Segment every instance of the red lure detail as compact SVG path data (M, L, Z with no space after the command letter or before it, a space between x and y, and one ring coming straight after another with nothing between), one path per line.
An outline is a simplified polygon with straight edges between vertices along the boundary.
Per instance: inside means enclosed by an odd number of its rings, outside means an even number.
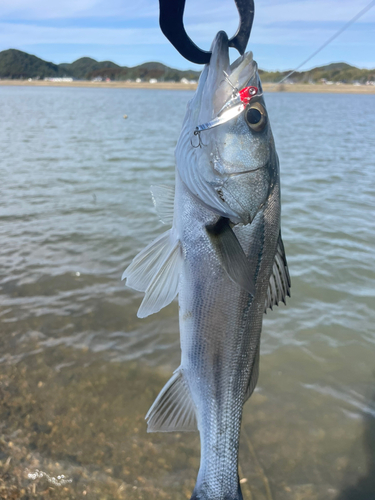
M244 104L246 106L250 101L258 92L258 88L254 86L248 86L250 87L246 87L239 91L239 95L241 100Z

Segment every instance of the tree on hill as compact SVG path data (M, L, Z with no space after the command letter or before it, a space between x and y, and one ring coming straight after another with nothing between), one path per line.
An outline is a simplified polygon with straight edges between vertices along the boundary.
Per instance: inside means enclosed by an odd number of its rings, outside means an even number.
M190 80L198 80L200 72L195 71L183 71L171 68L161 63L155 62L149 62L133 67L122 67L110 61L103 61L99 62L89 57L83 57L71 63L64 63L57 65L43 60L37 57L15 49L11 49L0 52L0 78L21 79L27 78L68 76L80 79L92 79L97 77L108 78L112 80L134 80L138 78L145 80L155 78L161 81L179 81L183 78ZM296 72L290 78L291 82L299 83L318 82L323 79L338 82L349 82L357 81L363 83L367 81L375 81L375 70L360 69L343 62L339 62L315 68L302 72ZM290 72L270 72L259 70L263 82L277 83Z
M78 79L87 79L92 72L103 69L120 69L120 66L110 61L99 62L94 59L87 57L83 57L71 63L63 63L58 66L68 74Z
M57 76L60 74L58 65L43 60L37 57L15 49L10 49L0 52L0 77L5 78L17 79L28 78L36 78L38 77L43 78L47 76Z

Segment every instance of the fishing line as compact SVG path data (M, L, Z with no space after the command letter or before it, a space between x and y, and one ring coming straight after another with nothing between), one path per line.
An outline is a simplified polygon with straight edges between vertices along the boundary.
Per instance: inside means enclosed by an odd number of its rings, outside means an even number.
M308 62L342 33L350 26L354 23L375 5L375 0L373 0L365 7L350 20L325 42L311 55L297 67L278 82L272 88L282 83L293 74L297 71Z

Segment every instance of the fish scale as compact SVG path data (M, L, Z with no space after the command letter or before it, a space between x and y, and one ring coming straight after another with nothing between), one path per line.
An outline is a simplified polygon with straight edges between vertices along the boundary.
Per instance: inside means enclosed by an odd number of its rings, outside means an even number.
M202 441L201 468L197 483L197 494L201 498L236 498L238 490L238 475L237 468L238 442L244 397L259 340L263 311L263 307L258 307L258 301L242 290L226 276L219 261L213 252L209 252L209 242L202 229L201 239L205 242L205 259L201 263L202 269L208 264L210 272L216 277L212 287L209 281L205 290L198 295L194 291L197 281L202 288L200 277L202 270L197 267L197 253L201 254L204 245L190 239L191 251L189 246L186 251L187 269L182 274L180 298L180 315L181 347L183 354L181 366L190 386L193 395L197 395L195 403L201 416L198 422ZM194 312L194 321L187 322L181 318L190 307ZM249 242L245 235L241 235L243 247ZM270 268L273 260L269 259L262 265ZM260 281L259 286L264 289L257 297L265 294L266 288ZM197 208L201 215L202 209L198 204ZM200 347L202 342L205 346L204 351ZM206 380L205 385L200 384L201 380ZM232 300L228 302L228 296L232 296ZM272 243L276 246L276 237ZM257 314L250 314L255 309ZM205 489L205 496L200 492Z
M171 228L140 253L123 274L130 286L145 293L138 315L143 317L158 311L178 295L181 355L181 364L160 393L146 416L149 431L186 431L199 430L201 442L201 462L192 500L241 500L242 495L238 477L238 452L243 405L253 392L258 379L260 338L264 311L289 295L290 280L280 232L280 197L278 160L263 96L257 93L261 86L256 64L249 52L229 67L227 35L220 31L213 42L211 59L202 73L196 93L189 104L176 151L176 179L175 190L163 186L153 190L153 200L160 215L173 221ZM257 91L238 108L239 97L232 94L251 87ZM198 134L200 144L194 145L193 140ZM248 121L247 111L256 110ZM173 218L168 212L173 205Z

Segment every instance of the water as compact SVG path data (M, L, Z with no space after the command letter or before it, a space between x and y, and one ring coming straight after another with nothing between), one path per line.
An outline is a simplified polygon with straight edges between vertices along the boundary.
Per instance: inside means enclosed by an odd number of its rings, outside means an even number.
M190 499L199 463L199 440L196 434L145 434L144 414L179 361L177 303L142 321L136 317L142 294L123 287L119 277L134 255L165 228L154 214L148 186L174 182L174 149L190 92L122 89L31 88L1 87L0 92L0 289L1 296L0 379L0 435L1 486L14 495L30 494L32 498L48 493L50 498ZM292 298L265 317L262 339L261 373L258 387L244 411L240 459L244 498L256 500L369 500L375 497L375 328L374 256L375 242L375 97L354 95L273 93L266 97L281 164L282 188L282 231L292 279Z

